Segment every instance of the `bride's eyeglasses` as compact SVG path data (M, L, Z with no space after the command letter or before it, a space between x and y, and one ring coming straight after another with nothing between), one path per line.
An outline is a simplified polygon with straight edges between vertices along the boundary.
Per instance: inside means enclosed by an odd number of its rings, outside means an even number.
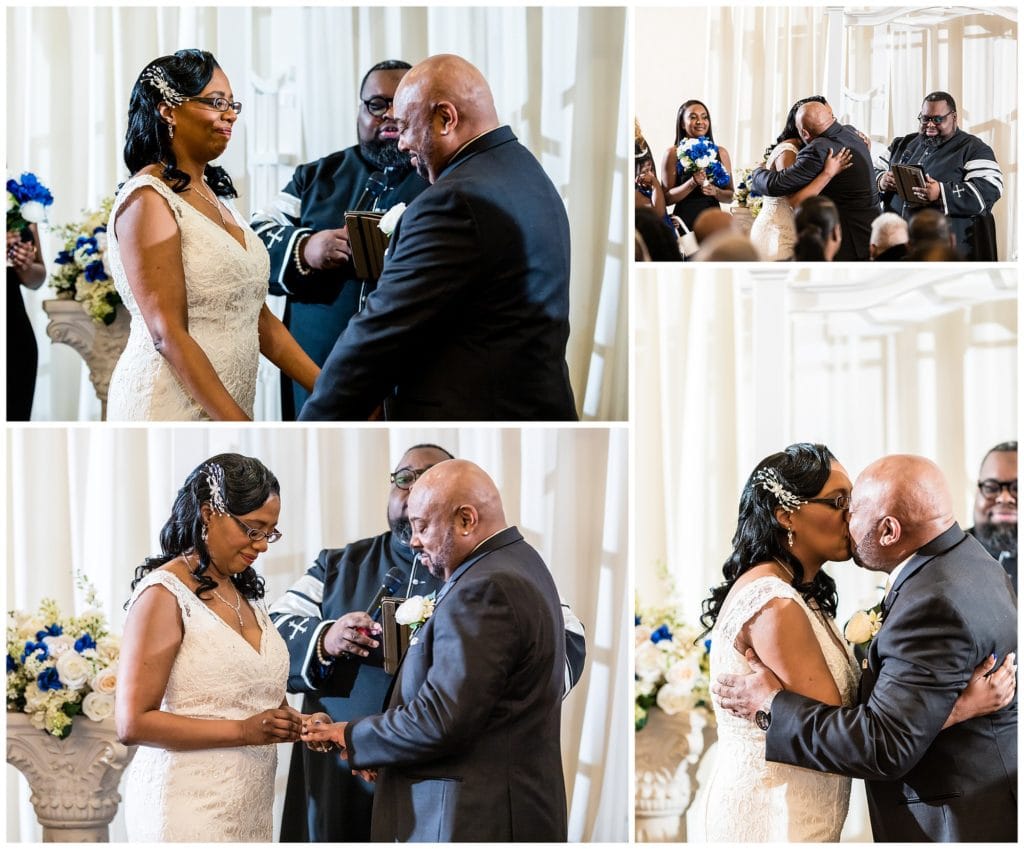
M849 509L850 503L850 496L845 494L840 494L831 498L812 498L806 499L806 503L817 503L824 504L838 511L844 511Z
M227 513L246 533L252 542L259 542L265 540L269 543L273 543L279 540L283 536L282 532L276 529L270 532L266 532L262 530L249 526L234 514Z
M236 115L240 114L242 107L242 102L231 101L223 97L215 97L211 98L194 96L196 97L184 97L183 101L201 103L219 112L225 112L231 109Z

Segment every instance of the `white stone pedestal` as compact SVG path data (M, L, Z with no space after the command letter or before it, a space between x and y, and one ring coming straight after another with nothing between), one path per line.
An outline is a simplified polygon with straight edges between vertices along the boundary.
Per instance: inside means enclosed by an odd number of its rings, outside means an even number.
M705 710L699 709L670 716L654 706L650 711L647 725L635 735L635 838L637 842L685 842L687 838L683 816L693 799L696 789L696 767L714 733L714 721Z
M31 801L43 830L43 842L109 842L108 827L121 801L118 786L122 773L135 754L136 747L127 747L117 742L112 719L95 722L81 715L75 718L71 734L62 740L33 727L28 716L22 713L7 712L7 760L25 776L31 788Z
M117 361L127 342L130 325L129 314L123 305L118 306L115 319L109 326L95 323L76 300L51 299L42 302L50 320L47 326L47 333L53 342L67 344L76 350L82 357L90 371L90 378L97 396L102 403L102 418L106 420L106 404L110 378Z

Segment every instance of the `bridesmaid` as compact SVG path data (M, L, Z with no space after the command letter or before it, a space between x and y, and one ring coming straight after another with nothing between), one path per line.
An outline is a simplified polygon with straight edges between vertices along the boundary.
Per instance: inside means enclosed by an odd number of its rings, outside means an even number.
M688 138L706 137L709 141L714 141L711 121L707 107L699 100L688 100L679 108L676 126L676 144L670 147L665 154L662 171L663 187L666 204L675 204L672 214L679 217L691 230L698 215L706 209L718 209L721 203L730 203L733 197L732 167L729 155L724 147L718 146L719 160L729 175L729 184L723 188L715 187L706 177L702 170L690 175L684 174L676 153L678 145Z
M7 232L7 421L29 421L32 409L38 361L38 349L32 326L25 307L21 291L22 286L32 290L39 289L46 277L46 270L42 260L37 229L34 223L21 232L13 231ZM31 240L26 238L31 233Z

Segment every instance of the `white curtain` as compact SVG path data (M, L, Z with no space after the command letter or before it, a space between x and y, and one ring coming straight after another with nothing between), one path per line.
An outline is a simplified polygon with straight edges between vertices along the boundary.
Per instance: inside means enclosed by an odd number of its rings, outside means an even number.
M924 95L935 90L947 90L957 101L959 126L991 145L1004 175L1004 196L994 207L1000 259L1016 259L1018 252L1017 22L1014 8L979 10L948 8L801 6L743 6L711 8L637 8L635 15L635 111L641 127L654 152L659 171L664 151L674 143L676 109L689 98L701 99L709 108L716 141L727 148L735 169L754 167L782 130L789 109L796 100L814 94L826 95L841 120L852 123L871 137L876 156L895 138L918 130L916 119ZM704 59L665 61L665 32L680 43L697 45Z
M281 539L261 559L269 600L279 597L325 547L335 547L385 531L389 472L407 448L421 442L437 443L487 469L502 492L507 518L544 557L562 594L587 627L587 663L583 678L563 704L563 766L570 803L570 840L620 842L627 839L629 818L627 779L631 762L621 739L630 711L628 696L630 596L627 569L628 436L625 428L476 429L428 428L103 428L78 426L69 428L9 427L5 455L7 467L7 609L35 608L43 597L55 598L64 612L85 606L72 578L80 570L95 583L114 630L121 631L133 568L158 549L157 537L178 487L191 469L216 452L235 451L261 458L282 482ZM38 841L41 834L29 804L26 782L7 766L7 841ZM288 763L288 748L280 749L275 822L279 821ZM125 839L120 813L110 833L113 840Z
M492 85L499 115L539 160L566 202L572 236L571 327L567 359L582 418L610 421L627 419L627 299L622 186L626 168L625 15L624 8L435 8L291 7L192 8L17 7L7 9L8 170L35 172L56 196L48 217L58 225L76 219L83 208L93 207L127 176L121 158L130 88L142 67L153 58L188 46L211 50L227 73L236 97L247 105L222 162L240 190L239 207L245 214L263 205L267 189L252 178L269 150L266 138L254 139L255 85L280 80L296 100L280 103L283 127L275 124L277 162L302 163L355 143L358 84L367 69L382 59L401 58L413 63L435 53L456 52L476 64ZM46 287L36 293L24 292L40 345L40 370L34 414L36 421L96 420L101 413L77 353L48 341L41 301L49 295ZM273 420L277 405L263 396L277 391L272 375L262 374L257 415ZM43 228L44 254L50 267L58 247Z
M740 492L752 468L761 458L796 441L824 442L835 453L853 478L871 461L886 454L903 452L927 455L943 468L955 496L956 516L964 528L973 524L973 502L978 466L989 447L1016 436L1018 400L1016 272L998 270L908 270L901 274L847 265L833 268L695 269L684 283L673 271L645 269L636 272L634 465L637 495L634 508L644 531L636 535L635 574L639 601L651 605L666 594L657 577L657 564L665 564L675 583L686 618L696 623L709 587L722 581L721 567L729 553ZM838 583L840 622L880 598L878 578L848 562L825 567ZM871 839L861 801L848 819L847 838Z

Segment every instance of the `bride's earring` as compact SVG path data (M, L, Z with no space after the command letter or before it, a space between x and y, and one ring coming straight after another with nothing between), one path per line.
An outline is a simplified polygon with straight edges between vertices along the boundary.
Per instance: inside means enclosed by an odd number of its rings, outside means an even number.
M175 125L168 123L168 135L170 140L173 140L174 132L174 126Z
M208 525L204 523L202 527L201 534L201 540L204 545L207 544L208 536ZM790 537L790 545L792 545L792 534Z
M794 536L792 528L788 528L787 531L787 537L788 545L792 550L794 543Z

